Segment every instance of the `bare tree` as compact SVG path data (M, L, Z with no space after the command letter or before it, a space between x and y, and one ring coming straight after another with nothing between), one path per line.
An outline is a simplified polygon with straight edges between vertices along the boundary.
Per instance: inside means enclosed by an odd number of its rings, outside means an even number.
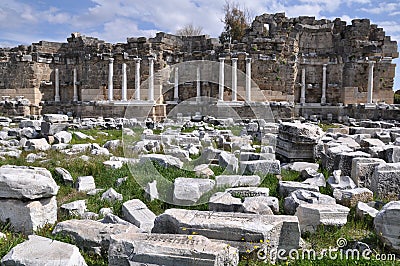
M203 28L199 26L197 27L190 23L181 28L176 31L176 35L181 36L195 36L202 35Z
M224 30L220 36L220 42L224 43L236 40L240 41L243 37L247 28L250 26L252 18L249 11L245 6L241 7L238 3L230 0L226 0L225 4L223 8L224 13L224 17L221 21L225 24Z

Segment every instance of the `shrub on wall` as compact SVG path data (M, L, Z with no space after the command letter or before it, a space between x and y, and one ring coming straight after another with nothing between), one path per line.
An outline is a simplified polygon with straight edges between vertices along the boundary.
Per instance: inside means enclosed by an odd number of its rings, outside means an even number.
M394 104L400 104L400 90L397 90L394 95Z

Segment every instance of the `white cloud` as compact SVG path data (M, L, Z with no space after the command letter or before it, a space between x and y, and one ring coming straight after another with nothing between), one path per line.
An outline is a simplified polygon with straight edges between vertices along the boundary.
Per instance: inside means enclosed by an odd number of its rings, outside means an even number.
M299 5L291 6L288 10L286 14L286 15L290 17L307 16L314 16L318 18L322 17L320 14L323 9L323 7L319 5L313 4L315 5L306 4L304 5Z
M321 9L326 10L330 12L336 11L339 7L341 5L341 1L337 0L300 0L301 3L305 3L306 4L304 7L305 10L308 10L309 7L317 7L318 11L318 14ZM299 8L301 7L300 5Z
M374 23L378 25L378 26L383 28L386 34L387 35L391 36L391 39L394 40L400 41L400 22L396 21L382 21Z
M348 5L357 4L367 4L371 3L371 0L348 0L346 1L345 1Z
M155 30L140 30L135 22L131 20L121 18L123 19L116 19L110 22L104 23L104 32L90 32L89 35L91 36L95 36L101 39L110 40L111 38L115 42L126 42L126 37L135 37L139 36L150 37L154 36L156 32ZM118 38L115 34L115 32L118 32Z
M382 2L384 3L379 3L379 5L375 7L368 6L370 7L366 8L360 8L360 10L371 14L380 14L397 11L400 7L400 5L397 3L388 3Z

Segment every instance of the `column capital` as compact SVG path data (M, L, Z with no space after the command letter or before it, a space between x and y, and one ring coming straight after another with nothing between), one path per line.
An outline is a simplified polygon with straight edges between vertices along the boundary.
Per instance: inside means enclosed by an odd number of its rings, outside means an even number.
M232 62L237 62L238 60L238 58L237 57L233 57L232 59L231 57Z
M149 62L153 62L157 60L156 59L155 57L150 57L148 58Z
M222 62L226 61L225 60L225 57L219 57L219 61Z
M327 68L327 64L323 64L323 68L327 69L325 68Z
M252 62L252 58L251 57L247 57L246 60L247 63L251 63Z
M375 61L368 61L368 62L370 66L375 64Z
M113 63L114 62L114 58L109 58L109 63Z
M133 61L134 59L135 63L141 63L139 62L143 59L139 58L134 58Z

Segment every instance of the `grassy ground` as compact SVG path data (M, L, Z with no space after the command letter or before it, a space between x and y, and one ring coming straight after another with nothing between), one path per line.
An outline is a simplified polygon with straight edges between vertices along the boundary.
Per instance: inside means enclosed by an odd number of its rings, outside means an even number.
M50 171L60 188L57 198L58 205L84 198L87 202L88 211L97 213L101 207L112 207L115 214L120 215L122 203L118 202L111 203L101 200L101 193L93 196L89 196L63 184L61 178L55 171L55 167L62 167L68 170L75 180L78 176L92 175L95 179L96 187L106 189L112 187L123 196L123 202L135 198L142 200L156 215L163 213L167 208L177 207L173 205L160 200L150 201L146 198L142 185L150 180L157 179L154 173L160 173L163 179L157 183L159 191L171 189L171 184L176 177L196 177L193 171L179 170L175 168L165 168L153 163L150 167L130 168L126 164L120 169L111 169L103 165L103 161L108 158L100 156L94 157L88 154L91 158L88 162L80 159L81 155L67 156L55 151L47 151L45 161L37 161L33 163L28 163L24 160L28 152L23 152L20 158L8 158L4 161L0 161L0 165L11 164L44 167ZM367 243L379 252L385 251L372 229L371 221L357 221L354 217L354 209L349 216L349 222L341 228L319 228L316 233L303 235L303 239L307 242L309 246L318 251L336 245L336 240L341 237L351 241L361 241ZM287 261L279 264L284 265L395 265L394 264L371 261L350 261L344 260L332 261L325 259L316 261L305 260ZM24 241L28 237L19 233L13 233L10 227L6 225L0 225L0 232L7 235L6 239L0 239L0 258L9 252L11 248ZM111 139L121 139L121 130L108 130L106 135L96 130L87 130L82 133L95 137L94 142L101 145ZM279 179L274 175L266 175L263 180L261 186L270 188L270 195L278 198L278 187ZM88 265L107 265L107 258L82 252ZM37 234L73 244L71 239L65 237L50 235L53 227L49 225L37 231ZM283 170L280 179L288 181L300 181L298 172ZM241 257L240 265L267 265L262 261L258 260L253 256ZM203 204L198 206L184 207L188 209L208 210L208 204ZM212 169L217 176L224 172L222 167L212 166ZM116 179L126 177L127 181L116 187ZM60 213L58 217L58 222L72 218ZM112 152L115 156L123 156L122 147ZM89 142L79 140L74 137L72 144L85 143ZM327 189L320 192L331 195L332 191ZM280 199L280 209L282 213L283 199ZM324 172L326 178L330 173Z

